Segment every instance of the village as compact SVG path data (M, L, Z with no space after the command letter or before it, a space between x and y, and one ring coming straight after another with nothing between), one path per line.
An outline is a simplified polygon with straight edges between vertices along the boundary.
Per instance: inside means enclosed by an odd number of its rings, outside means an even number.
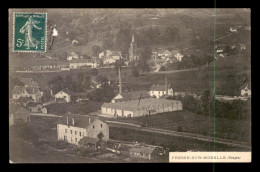
M11 141L17 144L24 144L25 150L45 152L45 157L53 155L50 161L60 162L55 157L65 156L63 162L73 162L73 158L77 157L75 161L128 162L168 162L169 152L178 151L195 151L208 150L213 143L218 145L216 149L227 150L250 149L250 131L244 129L249 123L248 106L251 102L251 80L247 79L231 88L227 88L223 80L218 86L220 92L212 92L210 86L206 89L199 87L195 89L180 78L188 78L198 85L204 82L198 79L202 74L205 78L213 76L210 72L214 63L221 63L232 56L242 56L248 48L244 42L228 43L222 42L214 46L214 56L205 57L204 61L195 64L196 57L188 51L171 48L155 47L147 49L138 47L136 34L134 32L129 39L128 48L126 55L120 51L111 49L95 50L92 56L71 51L62 61L49 56L42 57L50 62L45 65L40 64L15 70L12 78L9 82L9 127L12 134ZM240 30L251 31L249 26L231 26L227 32L235 35ZM216 111L216 122L211 110L213 98L219 107ZM32 158L35 162L44 160L40 156ZM213 119L218 125L213 133ZM226 93L229 89L233 91L230 95ZM221 109L231 109L223 113ZM227 82L233 79L228 78ZM30 133L29 137L26 132Z

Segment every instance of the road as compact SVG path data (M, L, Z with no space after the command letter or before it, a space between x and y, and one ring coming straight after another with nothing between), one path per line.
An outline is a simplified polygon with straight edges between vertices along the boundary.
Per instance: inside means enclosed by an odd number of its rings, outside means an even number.
M246 143L235 141L224 139L217 138L195 134L180 132L168 130L161 129L155 128L145 127L141 127L137 125L129 125L129 122L128 124L119 122L114 122L114 120L111 124L111 121L107 121L111 126L128 128L135 129L141 131L149 132L173 136L185 138L200 140L201 141L212 142L220 144L229 145L227 146L241 147L251 149L251 146L247 145Z

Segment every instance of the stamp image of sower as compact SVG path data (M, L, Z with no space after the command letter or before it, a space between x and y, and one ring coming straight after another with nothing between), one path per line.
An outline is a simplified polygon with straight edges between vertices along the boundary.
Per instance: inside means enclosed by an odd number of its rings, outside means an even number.
M13 27L14 27L13 31L14 36L13 43L13 51L16 52L37 52L41 53L42 52L46 52L46 39L47 13L14 13L14 23Z

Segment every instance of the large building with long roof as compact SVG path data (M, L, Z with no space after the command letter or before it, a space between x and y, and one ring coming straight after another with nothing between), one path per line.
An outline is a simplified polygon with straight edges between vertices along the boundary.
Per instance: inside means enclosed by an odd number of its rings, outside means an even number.
M165 112L178 111L183 109L181 101L175 100L162 99L150 98L146 98L144 99L139 99L127 101L118 102L114 103L104 103L101 107L101 113L109 116L126 117L138 117L147 115L151 115Z

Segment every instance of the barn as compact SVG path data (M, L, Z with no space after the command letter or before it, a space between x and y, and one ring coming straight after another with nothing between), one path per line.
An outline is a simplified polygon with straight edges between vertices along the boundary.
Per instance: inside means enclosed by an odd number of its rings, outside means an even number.
M121 102L111 103L104 103L101 107L101 113L109 116L126 117L138 117L140 116L151 115L165 112L178 111L183 109L181 101L175 100L161 99L149 98L145 98L145 99L125 101Z

